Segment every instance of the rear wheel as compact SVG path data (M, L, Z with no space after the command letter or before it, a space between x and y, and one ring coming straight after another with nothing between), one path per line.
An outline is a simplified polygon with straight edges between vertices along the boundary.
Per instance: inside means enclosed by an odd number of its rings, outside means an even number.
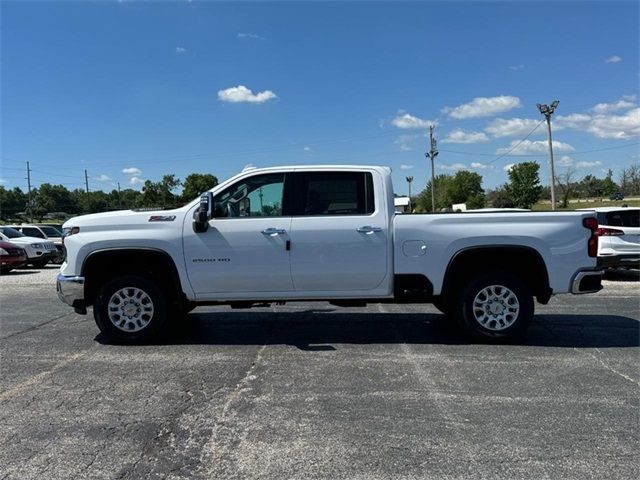
M102 333L112 340L123 342L138 342L147 341L158 337L165 331L167 323L167 308L163 293L156 283L149 278L137 275L122 275L107 282L100 288L96 297L93 310L96 323Z
M489 339L493 341L507 341L521 336L529 325L534 313L533 295L525 283L512 273L506 272L481 273L473 276L467 284L460 290L454 310L456 318L466 332L478 338Z

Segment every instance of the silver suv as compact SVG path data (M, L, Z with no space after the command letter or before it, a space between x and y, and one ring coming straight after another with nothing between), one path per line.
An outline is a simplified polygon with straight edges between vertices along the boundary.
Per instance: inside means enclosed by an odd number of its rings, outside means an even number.
M599 226L598 233L599 237L598 258L598 265L607 268L640 268L640 208L620 207L597 207L589 209L596 212Z

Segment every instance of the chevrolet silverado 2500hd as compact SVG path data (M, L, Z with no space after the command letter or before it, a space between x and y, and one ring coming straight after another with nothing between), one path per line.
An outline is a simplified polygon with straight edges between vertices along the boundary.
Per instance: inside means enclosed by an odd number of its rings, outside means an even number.
M501 341L521 334L534 314L534 299L545 304L554 294L595 292L601 289L601 272L596 266L598 224L593 212L528 212L395 215L390 169L383 167L341 166L304 166L245 170L182 208L160 211L121 211L76 217L64 223L66 258L57 279L58 296L82 314L92 305L95 321L104 335L119 341L137 341L154 337L197 305L226 304L238 309L267 303L301 300L329 301L336 305L364 305L368 302L432 303L473 335Z

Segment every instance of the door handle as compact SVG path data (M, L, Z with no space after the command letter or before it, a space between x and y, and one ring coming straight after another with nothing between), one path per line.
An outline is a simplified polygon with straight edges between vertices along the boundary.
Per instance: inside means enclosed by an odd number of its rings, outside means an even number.
M273 228L268 228L264 230L263 229L261 233L265 235L275 236L281 234L285 234L286 230L285 229Z
M379 227L367 226L363 226L356 229L356 230L361 233L371 234L375 232L381 232L383 228Z

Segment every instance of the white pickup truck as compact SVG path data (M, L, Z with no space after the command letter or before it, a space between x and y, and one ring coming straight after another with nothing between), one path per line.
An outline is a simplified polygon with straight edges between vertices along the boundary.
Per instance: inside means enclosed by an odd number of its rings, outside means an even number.
M602 271L597 268L598 227L594 212L513 212L505 213L395 214L390 168L373 166L304 166L248 169L179 209L155 211L120 211L75 217L64 224L66 257L57 280L58 297L84 315L91 304L98 328L108 337L117 341L140 341L155 337L198 305L226 304L238 309L275 302L319 300L342 306L364 306L367 302L408 303L432 303L473 335L499 341L521 335L534 314L534 297L544 305L554 294L595 292L601 289Z

